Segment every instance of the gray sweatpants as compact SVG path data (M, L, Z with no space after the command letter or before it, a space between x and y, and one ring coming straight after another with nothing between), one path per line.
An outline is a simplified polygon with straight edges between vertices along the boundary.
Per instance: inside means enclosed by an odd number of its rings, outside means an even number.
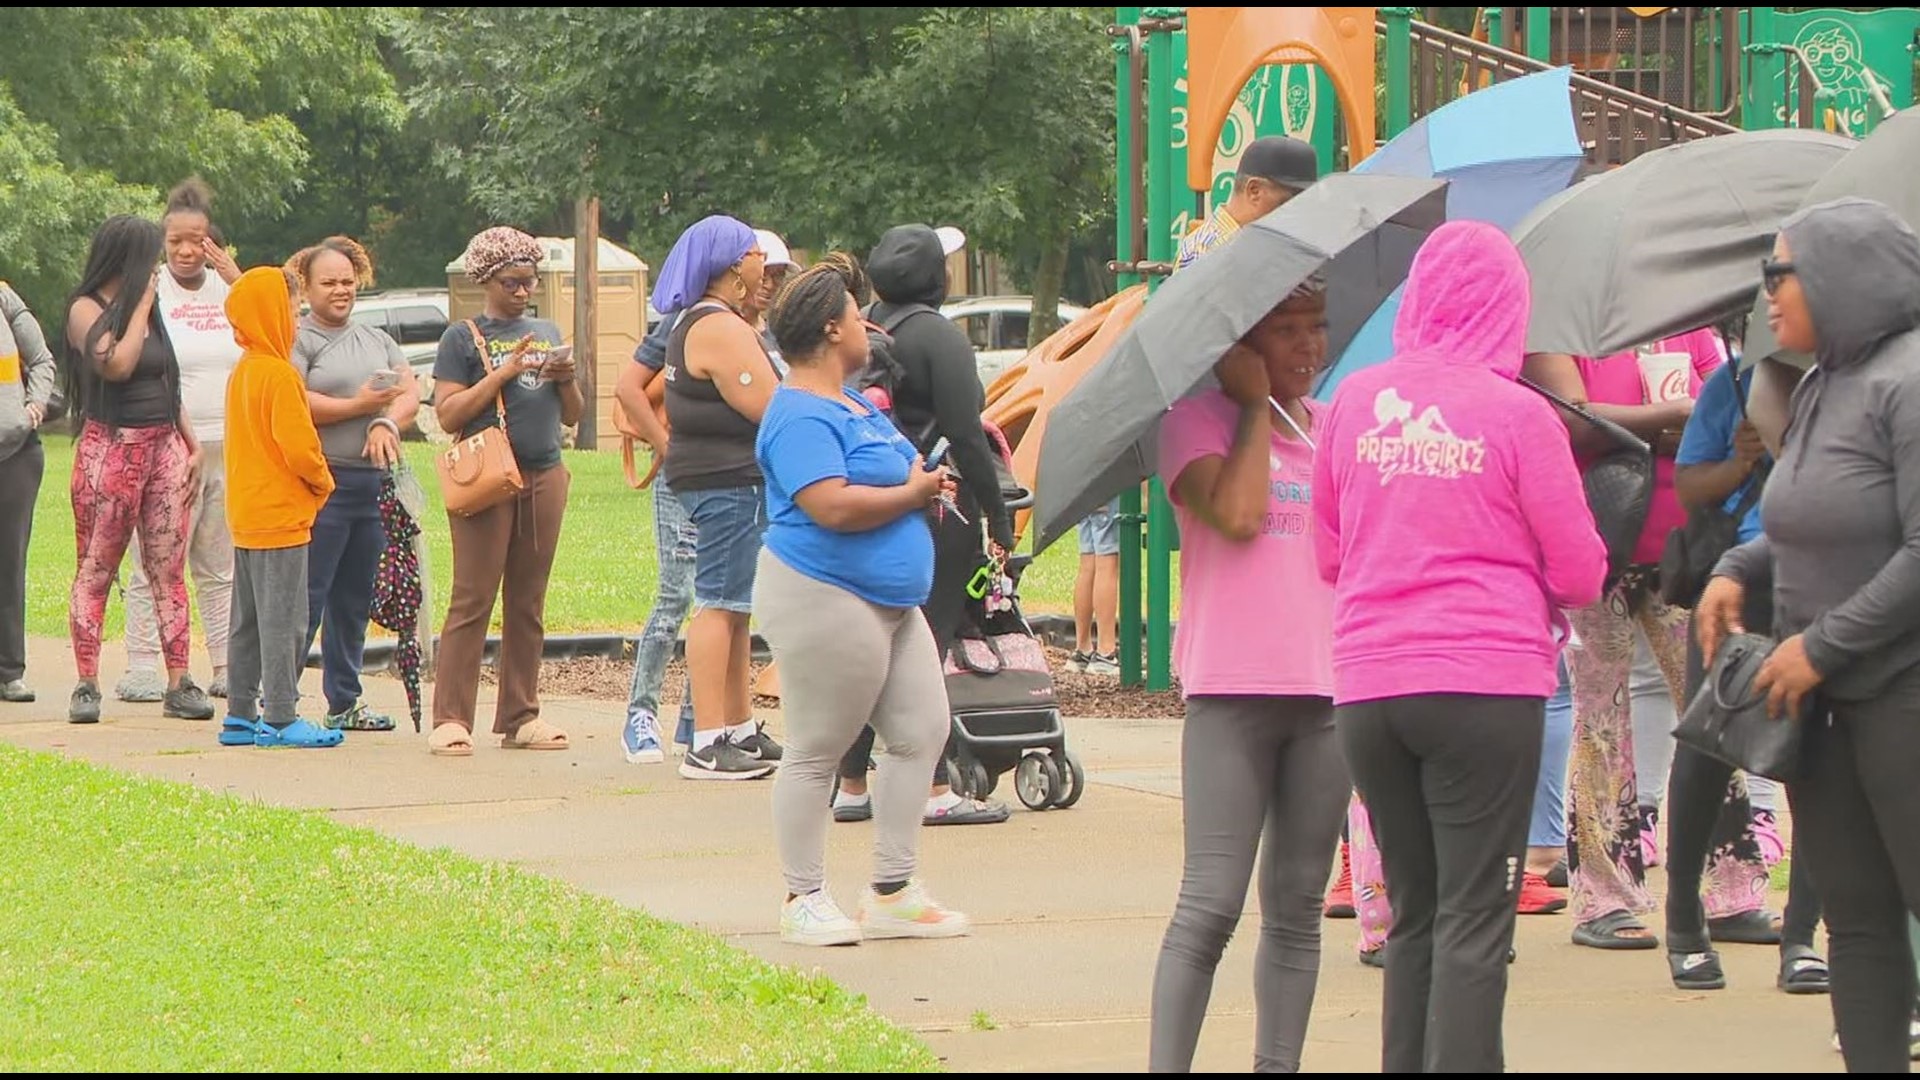
M942 752L950 724L942 665L928 623L918 608L884 608L791 569L768 549L761 550L753 596L753 613L780 669L786 748L771 798L775 831L788 892L803 896L825 886L824 850L833 780L841 759L867 724L873 725L883 749L873 787L875 838L874 884L904 882L915 874L919 833L935 760Z
M298 718L299 678L305 663L308 614L308 545L270 550L235 549L231 636L227 645L228 715L250 720L258 717L275 726L286 726Z
M1297 1072L1316 988L1320 957L1321 897L1350 794L1347 770L1336 738L1331 701L1323 698L1262 696L1189 698L1181 746L1185 861L1180 895L1160 951L1152 988L1149 1069L1155 1072L1189 1072L1210 997L1216 966L1241 916L1258 853L1261 934L1255 956L1256 1072Z

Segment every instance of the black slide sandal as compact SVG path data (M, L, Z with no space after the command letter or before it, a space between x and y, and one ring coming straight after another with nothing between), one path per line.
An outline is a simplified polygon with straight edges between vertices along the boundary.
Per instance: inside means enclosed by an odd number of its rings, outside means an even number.
M1657 937L1650 933L1643 937L1621 936L1623 930L1648 930L1630 911L1618 910L1576 926L1572 934L1572 940L1575 944L1603 950L1624 951L1640 951L1656 949L1660 946Z
M1813 995L1830 993L1830 973L1826 961L1809 946L1793 945L1782 948L1781 962L1777 985L1780 990L1792 995Z

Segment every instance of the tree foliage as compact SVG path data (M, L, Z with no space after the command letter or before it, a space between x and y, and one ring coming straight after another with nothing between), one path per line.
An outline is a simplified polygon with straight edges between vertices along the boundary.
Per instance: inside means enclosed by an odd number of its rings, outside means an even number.
M399 36L420 77L409 100L439 131L439 161L492 213L507 220L549 218L585 191L602 196L613 232L626 231L637 246L661 253L684 226L709 212L724 212L776 228L798 247L865 249L885 227L905 221L951 222L1031 274L1050 261L1051 289L1057 295L1069 241L1106 210L1112 185L1112 63L1099 8L536 8L429 8Z

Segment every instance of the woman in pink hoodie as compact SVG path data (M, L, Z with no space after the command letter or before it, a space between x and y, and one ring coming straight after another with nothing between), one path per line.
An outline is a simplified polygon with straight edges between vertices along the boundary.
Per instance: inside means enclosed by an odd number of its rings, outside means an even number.
M1393 959L1385 972L1383 1071L1501 1071L1507 968L1544 727L1544 702L1554 690L1563 609L1585 606L1599 598L1607 562L1562 425L1548 402L1517 383L1530 304L1527 272L1513 244L1494 226L1462 220L1432 233L1413 263L1395 330L1395 357L1344 380L1322 426L1315 472L1316 551L1322 574L1335 587L1334 696L1342 747L1379 841L1395 920Z

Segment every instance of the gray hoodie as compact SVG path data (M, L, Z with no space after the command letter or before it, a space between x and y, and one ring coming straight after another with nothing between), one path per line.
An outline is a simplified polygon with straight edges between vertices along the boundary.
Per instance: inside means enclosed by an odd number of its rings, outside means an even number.
M24 302L10 286L0 282L0 461L8 460L27 443L35 429L25 407L30 403L37 404L44 415L54 393L56 378L55 362L40 326Z
M1842 702L1871 699L1920 660L1920 329L1920 238L1883 204L1847 197L1798 212L1781 225L1818 340L1816 364L1794 393L1782 454L1770 477L1762 504L1763 537L1728 553L1715 572L1740 581L1758 580L1772 560L1779 637L1802 633L1809 661L1825 680L1824 693Z

